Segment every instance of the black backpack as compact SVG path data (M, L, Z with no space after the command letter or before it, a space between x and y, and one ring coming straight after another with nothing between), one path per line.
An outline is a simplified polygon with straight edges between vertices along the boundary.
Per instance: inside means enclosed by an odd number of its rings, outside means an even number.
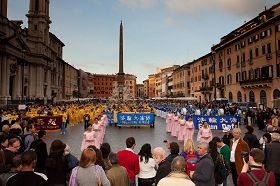
M247 174L250 179L253 183L253 186L268 186L269 179L270 175L270 173L266 172L265 173L262 180L258 180L252 172L248 172Z

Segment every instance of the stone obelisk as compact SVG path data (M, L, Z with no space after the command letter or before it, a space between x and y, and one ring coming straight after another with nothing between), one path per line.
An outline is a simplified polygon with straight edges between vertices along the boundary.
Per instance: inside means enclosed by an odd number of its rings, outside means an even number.
M123 27L122 22L121 20L120 29L120 33L119 50L119 71L117 75L118 89L118 96L119 100L123 100L124 96L124 81L125 81L124 77L125 73L124 75L123 64Z

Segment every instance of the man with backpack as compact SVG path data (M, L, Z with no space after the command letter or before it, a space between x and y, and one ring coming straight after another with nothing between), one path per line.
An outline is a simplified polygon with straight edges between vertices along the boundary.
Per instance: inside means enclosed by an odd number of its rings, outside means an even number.
M241 172L238 178L237 186L274 186L275 184L275 176L273 172L267 172L263 167L264 156L264 152L262 150L255 148L254 148L250 151L249 156L249 160L247 163L243 157L244 164Z

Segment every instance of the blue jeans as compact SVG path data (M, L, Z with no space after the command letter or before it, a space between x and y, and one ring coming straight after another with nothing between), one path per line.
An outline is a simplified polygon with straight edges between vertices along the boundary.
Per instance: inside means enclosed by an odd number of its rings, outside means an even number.
M61 127L61 134L65 134L66 132L66 123L64 122L62 122Z

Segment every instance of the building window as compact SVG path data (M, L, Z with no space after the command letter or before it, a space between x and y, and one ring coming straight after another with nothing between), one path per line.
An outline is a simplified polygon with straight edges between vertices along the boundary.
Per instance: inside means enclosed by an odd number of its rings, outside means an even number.
M271 53L271 43L268 43L267 46L267 53Z
M237 73L236 74L236 83L240 81L240 72L239 72Z
M249 79L252 79L250 80L254 79L254 70L252 69L250 70L249 71Z
M257 48L255 48L255 54L257 58L259 55L259 49Z
M249 102L255 102L255 96L253 91L251 90L249 93Z
M231 59L230 57L227 61L227 65L228 69L231 69Z
M260 103L264 105L266 107L267 104L266 93L264 90L261 90L260 95Z
M245 42L244 40L241 44L241 48L244 48L245 46Z
M240 49L240 44L239 43L235 45L235 49L236 51Z
M245 81L247 77L246 76L247 72L246 74L246 71L243 71L242 74L242 81Z
M259 35L257 35L259 34L255 35L254 41L258 41L259 39Z
M261 77L264 78L272 78L273 76L273 66L264 66L266 67L262 67L261 70Z
M267 31L267 36L270 36L271 34L271 29L270 27Z
M238 102L242 102L242 95L240 91L238 91L237 96L237 100Z
M253 59L253 52L251 48L249 52L250 59Z
M232 84L232 77L230 73L227 77L227 84Z
M264 44L262 47L262 53L263 55L266 54L266 48Z
M260 78L260 68L257 68L253 71L255 71L255 75L254 75L256 79Z
M278 25L276 25L276 31L278 31L279 33L280 29L280 24Z
M278 64L276 65L277 77L280 77L280 64Z
M248 44L254 43L253 42L253 38L251 37L249 38L248 39Z
M229 102L232 102L233 101L233 97L232 92L229 92Z

